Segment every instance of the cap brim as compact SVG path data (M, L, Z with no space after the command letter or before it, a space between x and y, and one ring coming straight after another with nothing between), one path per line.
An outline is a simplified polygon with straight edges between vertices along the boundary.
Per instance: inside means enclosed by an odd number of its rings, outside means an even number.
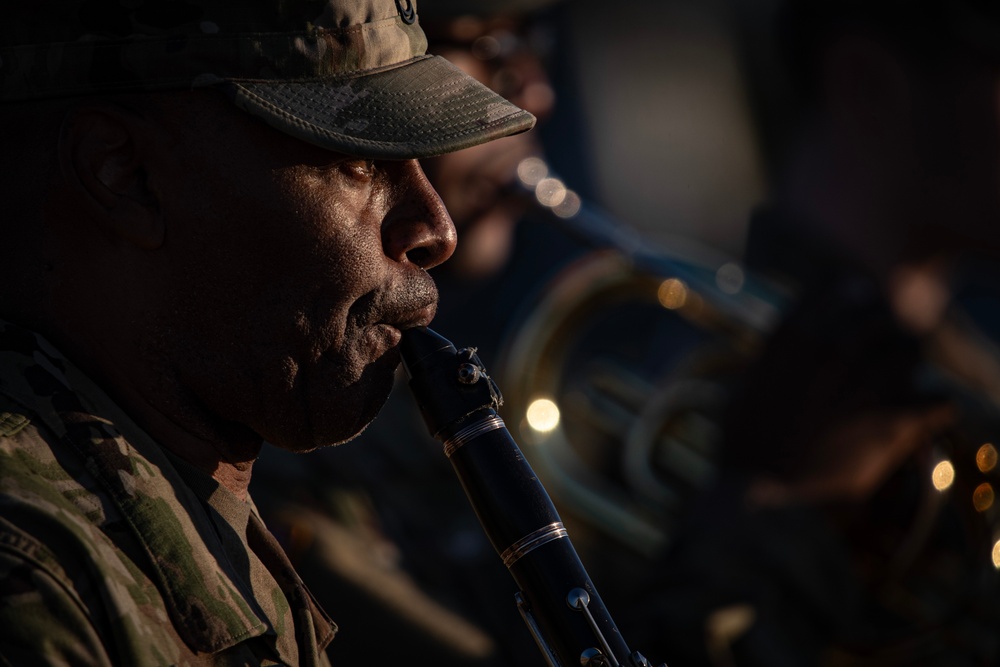
M404 159L428 157L463 149L530 129L535 123L534 117L497 94L440 56L422 56L397 67L349 79L290 81L231 81L220 84L238 106L279 130L307 142L338 152L378 159Z

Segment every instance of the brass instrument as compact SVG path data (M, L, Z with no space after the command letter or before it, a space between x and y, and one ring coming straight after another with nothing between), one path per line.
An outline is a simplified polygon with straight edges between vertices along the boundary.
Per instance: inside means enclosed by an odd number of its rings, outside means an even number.
M505 413L532 463L567 519L577 521L574 529L584 554L611 560L606 537L613 537L640 566L669 545L671 524L685 502L712 478L720 409L726 403L728 388L776 320L786 295L743 274L738 264L697 252L675 255L655 248L636 233L585 202L552 176L541 160L528 159L517 170L526 197L548 220L595 249L560 272L541 294L507 342L498 367L507 400ZM544 408L550 411L550 424L531 416ZM628 570L610 564L610 570Z
M643 409L606 426L608 434L626 433L626 481L630 487L614 488L573 447L566 421L543 433L520 423L514 426L529 445L523 453L500 417L500 393L471 349L457 350L450 342L427 329L406 330L401 348L407 376L430 432L440 440L485 531L520 590L515 603L549 666L648 667L650 662L626 645L568 535L587 534L583 525L566 527L556 506L585 517L647 557L665 547L669 523L662 515L680 509L677 487L654 477L650 459L667 448L678 459L670 465L696 489L712 469L711 435L692 431L703 408L717 409L724 399L713 385L712 373L732 374L732 368L717 362L722 351L741 361L749 356L775 313L774 306L749 289L721 290L717 285L717 268L650 252L631 231L611 225L587 207L570 211L556 204L544 208L595 247L610 249L589 255L549 287L536 309L542 316L529 318L512 342L503 372L515 391L503 414L524 415L538 388L552 389L546 396L557 397L561 376L552 370L566 364L573 350L564 341L581 335L581 325L595 316L594 303L611 311L621 307L654 308L657 315L690 322L713 337L711 363L685 362L672 384L640 390L648 398ZM620 554L598 535L585 560L607 558L620 563ZM535 193L562 187L543 178L536 183ZM604 389L629 392L611 377ZM663 413L682 416L675 424L664 424ZM711 428L715 415L702 417L700 424ZM555 504L545 488L553 484Z
M781 314L789 295L740 274L736 265L654 251L636 235L574 198L565 186L546 177L524 180L537 207L596 250L569 266L543 291L508 342L499 368L508 399L501 414L498 393L471 350L458 351L445 340L414 331L404 334L404 364L432 432L439 437L489 537L521 590L516 603L549 665L638 666L649 663L627 647L582 563L602 582L612 607L627 602L635 584L670 542L674 518L715 473L717 430L729 383L737 379ZM918 553L924 550L947 490L938 480L938 463L950 456L960 501L972 495L976 512L996 526L998 511L988 479L998 471L996 448L982 442L1000 423L1000 390L981 356L971 352L965 368L993 378L980 389L966 377L959 382L978 399L989 398L974 433L954 433L927 459L916 462L927 487L886 563L885 589L898 602L939 590L937 578L906 578ZM956 362L936 359L928 370L933 384L954 393ZM980 541L984 521L971 528L974 562L988 556ZM941 611L966 602L959 586ZM958 342L935 340L946 347L954 355ZM981 572L973 561L965 579ZM1000 568L1000 541L992 557Z
M548 175L544 164L536 163L522 175L527 198L554 223L588 242L596 251L567 267L543 290L510 338L498 365L507 400L505 417L570 528L584 561L607 589L610 603L629 603L671 540L673 527L686 503L711 481L716 471L717 437L729 388L752 360L795 296L752 275L727 283L738 268L726 261L690 253L680 256L653 249L636 234L585 203ZM995 501L1000 465L996 440L1000 427L1000 348L957 310L924 339L925 362L917 389L951 398L961 410L961 422L908 463L920 488L910 497L892 497L906 476L876 501L868 530L878 531L880 519L905 505L897 540L872 553L882 565L878 591L886 608L906 619L913 616L912 601L940 595L924 609L923 623L937 622L969 603L969 582L995 575L1000 566L1000 504ZM961 539L944 543L937 532L951 513L961 518ZM962 566L930 575L925 563L944 553ZM861 530L849 539L874 545Z
M516 603L533 637L550 667L652 667L640 653L630 651L580 560L552 502L496 412L503 400L472 348L458 350L449 341L426 328L405 330L401 347L405 370L430 432L443 443L447 455L489 539L519 587Z

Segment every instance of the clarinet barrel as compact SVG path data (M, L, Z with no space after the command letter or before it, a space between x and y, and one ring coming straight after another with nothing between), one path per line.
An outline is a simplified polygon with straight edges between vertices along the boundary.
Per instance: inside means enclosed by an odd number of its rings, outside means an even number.
M403 361L412 389L430 432L440 441L484 530L520 590L515 601L545 660L553 667L652 667L640 653L630 651L587 573L550 498L497 413L503 399L471 347L458 350L450 341L426 328L405 330L401 347Z

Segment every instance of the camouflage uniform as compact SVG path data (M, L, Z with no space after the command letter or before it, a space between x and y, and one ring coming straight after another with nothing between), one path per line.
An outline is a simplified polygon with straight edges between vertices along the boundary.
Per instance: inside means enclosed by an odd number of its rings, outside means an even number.
M210 478L175 458L132 423L101 391L35 335L0 322L0 663L163 665L168 664L329 664L322 652L336 629L314 602L252 504L242 502ZM32 114L38 101L152 91L216 90L244 111L289 136L325 149L372 159L409 160L461 149L529 129L535 119L440 57L428 55L414 0L267 0L253 4L231 0L62 0L0 5L0 113ZM73 322L54 318L52 326L73 337ZM21 299L16 281L7 281L0 292ZM35 222L8 215L10 228ZM21 167L15 156L9 158L10 171ZM26 172L25 180L45 176Z
M106 395L38 335L0 321L0 656L12 665L63 664L86 665L329 665L323 652L337 628L317 606L249 501L245 504L205 474L174 458L129 420Z

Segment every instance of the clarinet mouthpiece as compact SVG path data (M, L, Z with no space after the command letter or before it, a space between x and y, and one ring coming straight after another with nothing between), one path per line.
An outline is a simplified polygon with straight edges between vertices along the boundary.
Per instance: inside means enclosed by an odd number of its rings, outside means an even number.
M453 354L457 351L453 343L430 328L424 327L417 327L403 330L400 349L404 367L408 377L412 378L418 371L424 361L442 351L448 351Z

